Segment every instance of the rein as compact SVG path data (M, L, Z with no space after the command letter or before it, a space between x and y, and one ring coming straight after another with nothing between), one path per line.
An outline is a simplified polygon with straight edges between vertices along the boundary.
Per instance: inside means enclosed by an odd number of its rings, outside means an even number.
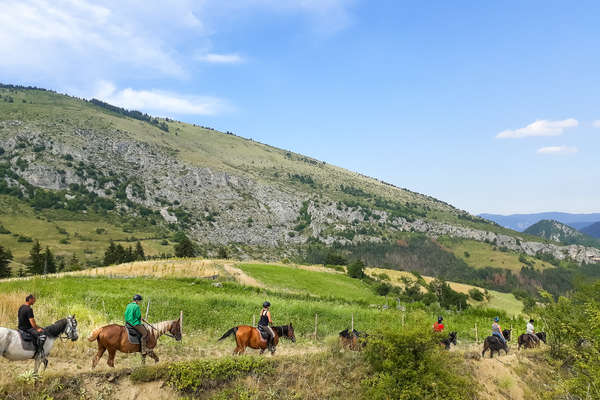
M161 332L150 323L144 319L142 317L142 321L149 326L155 331L156 331L160 334L163 334L174 339L176 339L176 337L168 331L164 332Z

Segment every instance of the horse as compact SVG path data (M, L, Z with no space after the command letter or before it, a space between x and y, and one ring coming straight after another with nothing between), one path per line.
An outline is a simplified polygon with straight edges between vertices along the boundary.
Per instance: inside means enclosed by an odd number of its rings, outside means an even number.
M486 352L489 348L490 352L490 358L493 358L494 350L500 354L500 350L504 350L507 355L509 349L507 343L502 343L498 337L493 335L487 337L484 342L484 347L482 353L482 358ZM505 337L506 342L510 341L511 335L511 330L505 330L502 332L504 339Z
M129 342L127 328L124 326L116 324L111 324L93 330L87 340L91 342L97 341L98 347L98 351L92 362L92 368L95 368L106 350L108 350L108 358L107 363L110 367L114 367L114 363L116 352L130 353L141 352L141 344L134 344ZM145 364L145 359L147 355L154 359L156 363L160 360L153 350L156 347L159 336L166 335L171 337L180 342L182 338L182 324L183 320L181 312L179 319L163 321L153 325L145 322L143 324L148 332L147 341L147 347L149 351L147 354L142 354L142 364Z
M222 340L233 334L235 334L236 343L237 345L233 352L234 355L244 354L246 347L260 350L260 354L264 353L268 346L267 340L263 338L259 330L254 327L246 325L240 325L230 329L219 338L218 341ZM275 349L279 341L280 337L288 338L293 342L295 342L295 336L293 327L291 321L288 325L272 327L275 334L273 341L273 348L271 351L272 356L275 352Z
M457 345L457 332L453 331L452 333L451 331L448 337L449 338L443 339L444 340L440 341L440 344L445 346L445 350L450 350L451 344Z
M368 334L364 332L360 332L354 329L351 331L348 329L339 332L340 341L343 347L352 350L359 351L361 348L366 346L366 339L368 336Z
M78 340L77 321L74 315L57 321L53 324L43 329L43 332L47 337L43 347L43 354L36 354L34 342L23 342L19 331L11 329L0 327L0 354L9 360L16 361L31 359L35 357L34 372L36 375L42 362L44 363L44 372L48 364L47 356L49 356L56 340L63 334L72 341Z
M544 332L538 332L534 334L539 338L537 339L539 339L546 344L546 333Z

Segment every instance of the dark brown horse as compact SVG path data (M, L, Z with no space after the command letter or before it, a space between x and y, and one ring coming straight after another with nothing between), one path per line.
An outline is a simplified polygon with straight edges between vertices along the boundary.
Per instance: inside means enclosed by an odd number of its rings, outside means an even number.
M540 340L546 343L546 332L538 332L534 334L528 334L526 333L519 336L518 341L518 348L520 351L521 345L525 348L532 348L536 347L540 344Z
M236 343L237 345L233 352L234 355L244 354L246 347L260 350L260 354L263 354L268 347L267 342L262 336L260 332L257 328L245 325L241 325L232 328L225 333L218 341L222 340L235 333ZM287 338L295 342L294 330L291 321L290 324L286 326L275 326L273 329L275 336L273 340L273 349L270 353L274 354L277 345L280 337Z
M98 345L98 351L92 362L92 367L94 369L106 350L108 350L108 359L107 363L110 367L114 367L114 362L116 351L127 353L141 352L141 344L133 344L129 342L127 330L123 325L111 324L95 329L88 338L89 342L97 341ZM178 341L182 339L182 314L180 314L180 318L172 321L165 321L152 325L145 323L144 324L148 332L147 345L149 352L146 354L142 354L142 363L145 363L145 358L147 354L157 362L160 360L153 350L156 347L158 338L164 334L172 337Z
M368 334L364 332L360 332L355 329L352 330L346 329L338 333L342 347L355 351L359 351L366 346Z
M500 354L500 350L504 350L507 355L509 349L507 344L511 337L511 330L503 330L502 334L506 342L506 343L502 343L500 339L493 335L486 338L484 342L484 347L482 353L482 358L486 352L489 348L490 352L490 358L494 357L493 356L494 352Z
M450 350L451 346L451 344L457 345L457 331L452 331L454 332L450 332L448 338L444 339L440 341L440 344L445 346L445 350Z

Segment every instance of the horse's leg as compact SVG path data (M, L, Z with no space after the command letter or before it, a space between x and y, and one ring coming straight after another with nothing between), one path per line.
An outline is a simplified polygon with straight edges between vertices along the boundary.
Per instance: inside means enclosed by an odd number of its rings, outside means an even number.
M141 357L141 361L142 365L145 365L146 359L147 354L143 354L142 352Z
M116 352L116 350L112 348L108 349L108 359L107 363L110 367L114 368L114 363Z
M38 372L41 361L42 360L38 357L35 358L34 369L34 374L37 374Z
M106 350L107 349L98 342L98 351L94 358L92 362L92 369L94 369L97 365L99 361L102 357L103 355Z
M482 357L484 357L485 353L487 350L488 349L487 342L484 342L484 347L482 353Z
M48 360L45 356L43 359L43 371L44 373L46 369L48 364Z
M155 363L158 363L159 361L159 357L153 352L155 351L152 351L149 353L150 357L154 359Z

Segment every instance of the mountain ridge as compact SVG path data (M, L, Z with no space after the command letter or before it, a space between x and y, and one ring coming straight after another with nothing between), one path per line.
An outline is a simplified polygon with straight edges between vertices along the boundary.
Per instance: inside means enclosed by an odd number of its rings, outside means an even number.
M542 237L546 239L567 244L575 244L600 248L600 241L593 237L587 235L563 223L553 220L542 220L527 228L524 232L530 234Z
M497 223L506 228L522 232L530 226L542 220L555 220L579 230L600 220L600 213L575 213L553 212L542 212L538 213L525 213L504 215L500 214L482 213L477 215L481 217Z
M51 220L88 217L93 214L122 225L124 221L144 230L156 240L165 241L170 233L183 230L203 247L203 254L214 254L219 246L226 246L235 255L250 257L281 258L294 256L305 246L315 243L336 247L366 243L395 242L401 233L420 232L434 238L443 235L493 242L508 249L529 254L547 253L558 259L568 257L587 262L600 254L578 246L565 247L507 229L429 196L416 193L306 156L212 129L168 119L157 118L107 105L42 90L4 85L0 90L0 132L1 160L0 193L23 202ZM59 251L67 251L69 243L57 243Z

